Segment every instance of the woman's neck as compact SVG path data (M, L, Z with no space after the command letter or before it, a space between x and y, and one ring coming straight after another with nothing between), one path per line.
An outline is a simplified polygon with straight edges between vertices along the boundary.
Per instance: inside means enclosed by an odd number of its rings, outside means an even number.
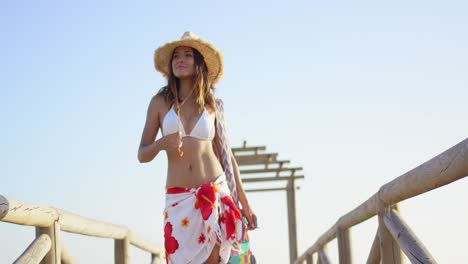
M178 96L180 100L184 100L187 96L194 96L193 92L192 94L193 84L193 80L183 79L179 81L179 85Z

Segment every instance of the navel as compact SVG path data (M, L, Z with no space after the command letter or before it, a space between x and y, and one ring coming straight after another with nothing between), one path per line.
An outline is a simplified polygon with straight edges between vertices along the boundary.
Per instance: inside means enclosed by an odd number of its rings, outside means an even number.
M188 168L191 172L192 170L193 169L191 164L190 163Z

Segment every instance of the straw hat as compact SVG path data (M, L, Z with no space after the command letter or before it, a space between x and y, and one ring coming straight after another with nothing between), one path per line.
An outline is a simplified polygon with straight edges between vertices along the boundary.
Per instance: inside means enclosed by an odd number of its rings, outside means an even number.
M221 52L211 44L203 40L192 32L185 32L182 36L180 40L173 41L165 44L157 49L156 50L154 56L154 61L156 70L162 73L163 76L167 79L169 75L169 63L174 50L176 48L180 46L187 46L196 49L203 57L208 69L208 77L211 81L213 85L219 81L223 74L223 58Z

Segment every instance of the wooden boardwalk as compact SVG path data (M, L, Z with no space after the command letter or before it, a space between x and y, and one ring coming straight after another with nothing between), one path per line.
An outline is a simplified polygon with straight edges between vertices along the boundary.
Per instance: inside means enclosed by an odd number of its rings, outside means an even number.
M383 185L376 193L353 210L339 218L335 224L330 228L311 246L300 256L296 259L295 263L318 263L323 264L330 263L326 250L327 243L336 238L338 242L339 264L352 264L352 258L349 229L354 226L374 216L378 217L378 227L372 247L368 257L367 263L372 264L397 264L402 263L402 251L412 263L437 263L398 212L398 203L402 201L433 190L468 176L468 138L437 156L406 173Z
M304 178L304 176L295 174L301 167L287 167L283 165L290 162L277 160L277 153L260 153L266 147L247 147L233 148L239 166L262 165L262 168L240 170L242 175L263 174L263 177L243 177L244 182L287 181L285 188L264 188L247 191L286 191L288 200L289 249L291 263L316 263L323 264L330 263L326 248L328 243L336 238L338 242L339 264L352 264L352 250L349 229L375 216L378 217L378 230L373 234L374 242L368 256L367 263L375 264L402 263L402 251L412 263L436 263L436 261L404 220L398 211L398 203L402 201L433 190L468 176L468 138L437 156L380 187L373 195L356 208L341 217L301 255L297 257L295 198L296 185L295 180ZM14 263L42 263L47 264L76 263L60 240L60 231L98 237L114 239L115 264L129 264L129 246L133 245L147 252L149 263L164 263L164 248L149 242L124 226L99 221L84 217L52 207L26 203L0 195L0 221L36 227L36 237ZM254 154L244 154L250 150ZM264 177L267 173L275 175ZM290 173L286 176L280 174Z
M26 203L5 197L0 194L0 221L29 226L34 226L36 229L36 237L25 251L17 259L14 263L17 264L33 263L50 264L59 264L57 263L71 264L76 263L60 240L60 231L64 231L72 233L85 235L89 236L114 239L115 249L115 264L125 264L129 263L129 245L133 245L149 253L151 257L151 263L163 263L164 257L164 252L161 247L155 245L149 242L130 230L126 227L87 218L59 209L48 206L44 206Z

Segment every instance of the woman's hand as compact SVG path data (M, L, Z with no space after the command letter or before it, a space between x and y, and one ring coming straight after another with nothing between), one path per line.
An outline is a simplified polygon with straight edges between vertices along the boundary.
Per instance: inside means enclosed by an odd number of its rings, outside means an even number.
M257 228L258 228L257 221L257 217L255 213L253 211L247 203L244 207L244 205L245 204L241 203L243 210L248 222L248 230L253 230Z
M162 149L168 152L176 151L180 151L179 150L182 146L181 134L178 132L176 132L165 136L160 139L163 140L162 145Z

